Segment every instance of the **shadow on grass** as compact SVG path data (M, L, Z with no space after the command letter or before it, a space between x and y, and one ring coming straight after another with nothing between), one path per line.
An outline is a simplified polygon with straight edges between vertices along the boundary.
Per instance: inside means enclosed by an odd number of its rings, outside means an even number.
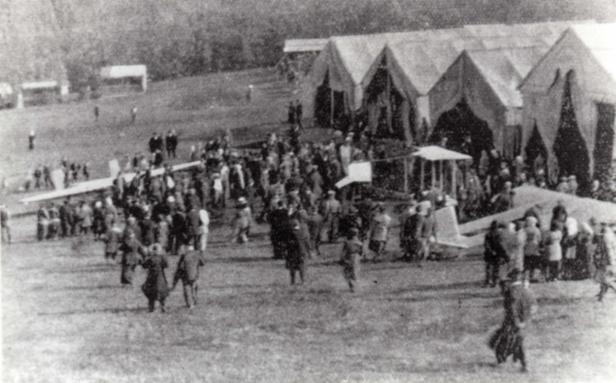
M52 270L45 270L46 273L55 274L70 274L91 273L102 272L119 270L120 265L112 264L103 265L88 267L83 267L66 269Z
M442 284L426 285L411 285L407 287L401 289L393 290L391 294L399 294L410 293L420 291L434 291L455 290L475 288L481 287L482 283L481 281L464 281L466 282L446 283Z
M125 308L116 307L116 308L87 309L83 310L77 310L79 309L56 312L42 312L38 313L38 316L56 316L60 317L76 315L110 313L114 314L131 313L147 313L148 311L146 306L141 307Z
M40 289L52 292L59 291L83 291L96 290L119 289L125 288L119 284L115 285L103 285L81 286L69 286L54 288L44 288Z

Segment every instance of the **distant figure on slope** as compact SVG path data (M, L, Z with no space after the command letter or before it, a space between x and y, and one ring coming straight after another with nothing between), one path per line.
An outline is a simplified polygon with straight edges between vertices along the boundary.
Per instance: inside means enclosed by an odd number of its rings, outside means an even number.
M131 124L135 124L136 121L138 108L135 106L134 105L131 109Z
M28 137L29 143L29 150L34 150L35 134L34 130L31 130Z
M96 105L94 107L94 114L95 122L98 122L100 113L99 107L100 106Z

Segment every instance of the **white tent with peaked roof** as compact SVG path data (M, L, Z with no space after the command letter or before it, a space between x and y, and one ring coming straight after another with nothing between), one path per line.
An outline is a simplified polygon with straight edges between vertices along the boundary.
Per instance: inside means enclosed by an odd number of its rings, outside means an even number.
M522 82L520 88L524 103L523 124L523 143L526 148L535 144L535 140L541 141L547 150L547 170L553 181L561 171L554 148L561 118L565 85L569 83L572 104L577 124L589 158L588 173L581 176L605 177L606 168L616 157L616 142L614 142L614 111L616 103L616 43L614 39L616 35L616 24L575 25L569 28L530 72Z

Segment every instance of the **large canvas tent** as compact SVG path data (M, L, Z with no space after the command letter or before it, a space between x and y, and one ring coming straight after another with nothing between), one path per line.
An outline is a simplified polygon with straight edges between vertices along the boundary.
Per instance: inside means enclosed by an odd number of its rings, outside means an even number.
M614 111L616 103L616 45L613 40L616 35L616 24L598 24L594 25L576 25L567 30L522 82L520 88L524 104L522 124L523 128L523 144L529 157L537 157L536 147L543 147L549 179L553 182L561 174L575 174L582 183L587 183L590 177L607 178L612 161L616 156L614 141ZM530 162L535 158L527 158Z
M332 37L316 59L309 80L302 84L302 97L308 117L316 116L319 122L328 125L340 116L352 115L360 109L369 113L368 119L371 125L377 124L377 115L387 114L387 128L392 132L400 129L405 134L397 134L408 141L424 120L429 126L430 114L426 95L429 88L463 49L516 48L538 45L547 46L557 39L571 21L541 23L505 25L501 24L470 25L462 28L429 30L394 33ZM365 94L374 81L375 75L382 82L379 91L392 90L393 97L399 105L397 109L373 105L391 102L388 97L375 98L373 94ZM404 124L403 128L394 129L391 125L391 115L396 115ZM383 68L388 72L386 77L379 73ZM373 103L372 113L365 107Z
M364 96L364 91L367 85L365 79L368 72L387 43L394 43L400 41L424 41L428 39L444 41L458 35L460 29L445 29L441 30L418 31L364 35L340 36L332 37L316 59L308 82L304 84L303 99L309 117L315 109L327 109L331 118L335 117L337 113L352 113L361 108ZM314 102L321 94L320 88L326 88L327 92L323 89L324 106Z
M430 117L427 93L442 74L462 50L469 48L478 48L482 46L479 40L465 37L463 31L451 31L450 35L446 37L429 38L423 41L404 41L387 44L368 71L364 80L366 87L362 106L366 109L368 117L368 128L374 132L379 125L385 125L389 129L396 131L401 130L400 138L404 138L407 142L420 141L420 127L429 125ZM379 118L384 114L386 115L384 123L380 123ZM391 97L392 93L399 95L399 97Z
M507 48L464 51L444 73L429 92L430 117L436 134L445 136L455 133L452 138L460 139L467 135L471 136L473 155L477 158L482 150L489 150L492 145L509 158L519 154L521 143L521 128L522 98L517 88L521 81L549 48L543 45L521 48ZM475 118L461 118L470 116Z

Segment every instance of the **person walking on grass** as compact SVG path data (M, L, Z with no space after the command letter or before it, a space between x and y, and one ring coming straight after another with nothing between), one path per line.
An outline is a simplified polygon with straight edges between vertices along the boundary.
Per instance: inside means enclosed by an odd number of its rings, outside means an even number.
M383 203L379 203L376 208L376 212L371 221L370 230L370 236L369 247L374 253L373 261L376 262L385 252L389 230L391 223L391 218L385 211L385 207Z
M363 250L363 245L358 236L359 230L356 228L350 228L347 233L347 237L343 244L341 253L340 264L342 265L343 275L351 291L354 292L358 283L361 259Z
M616 292L616 288L610 281L613 277L613 267L616 255L616 239L612 230L608 227L606 223L602 222L600 232L595 236L594 241L596 246L594 256L594 261L596 269L595 278L600 283L600 290L596 297L601 302L604 296L610 288Z
M137 265L141 264L143 258L146 254L145 249L137 239L135 232L130 229L129 230L127 237L120 247L120 250L122 254L121 265L121 285L132 285L134 275Z
M523 344L526 333L526 328L537 308L536 300L529 288L529 281L526 279L522 280L522 274L516 268L509 273L509 282L503 293L504 297L504 305L505 317L502 325L491 337L489 341L489 346L495 353L498 364L504 363L510 355L513 355L513 362L521 362L522 372L527 372L528 368L526 355Z
M204 260L201 252L195 249L192 245L188 245L182 253L178 262L171 290L174 289L178 281L182 281L184 298L188 309L192 309L197 304L198 282L200 267L204 265Z
M159 244L153 244L148 255L142 265L147 271L147 276L145 281L141 288L148 301L148 308L149 312L153 312L157 301L160 303L161 312L166 312L165 305L165 301L169 294L169 289L165 272L165 270L168 266L168 262L161 245Z
M293 219L290 221L291 233L287 241L287 250L285 266L289 271L291 285L294 285L296 281L296 274L299 274L300 284L304 284L306 276L306 263L310 253L310 246L309 239L302 232L300 223L297 219Z

